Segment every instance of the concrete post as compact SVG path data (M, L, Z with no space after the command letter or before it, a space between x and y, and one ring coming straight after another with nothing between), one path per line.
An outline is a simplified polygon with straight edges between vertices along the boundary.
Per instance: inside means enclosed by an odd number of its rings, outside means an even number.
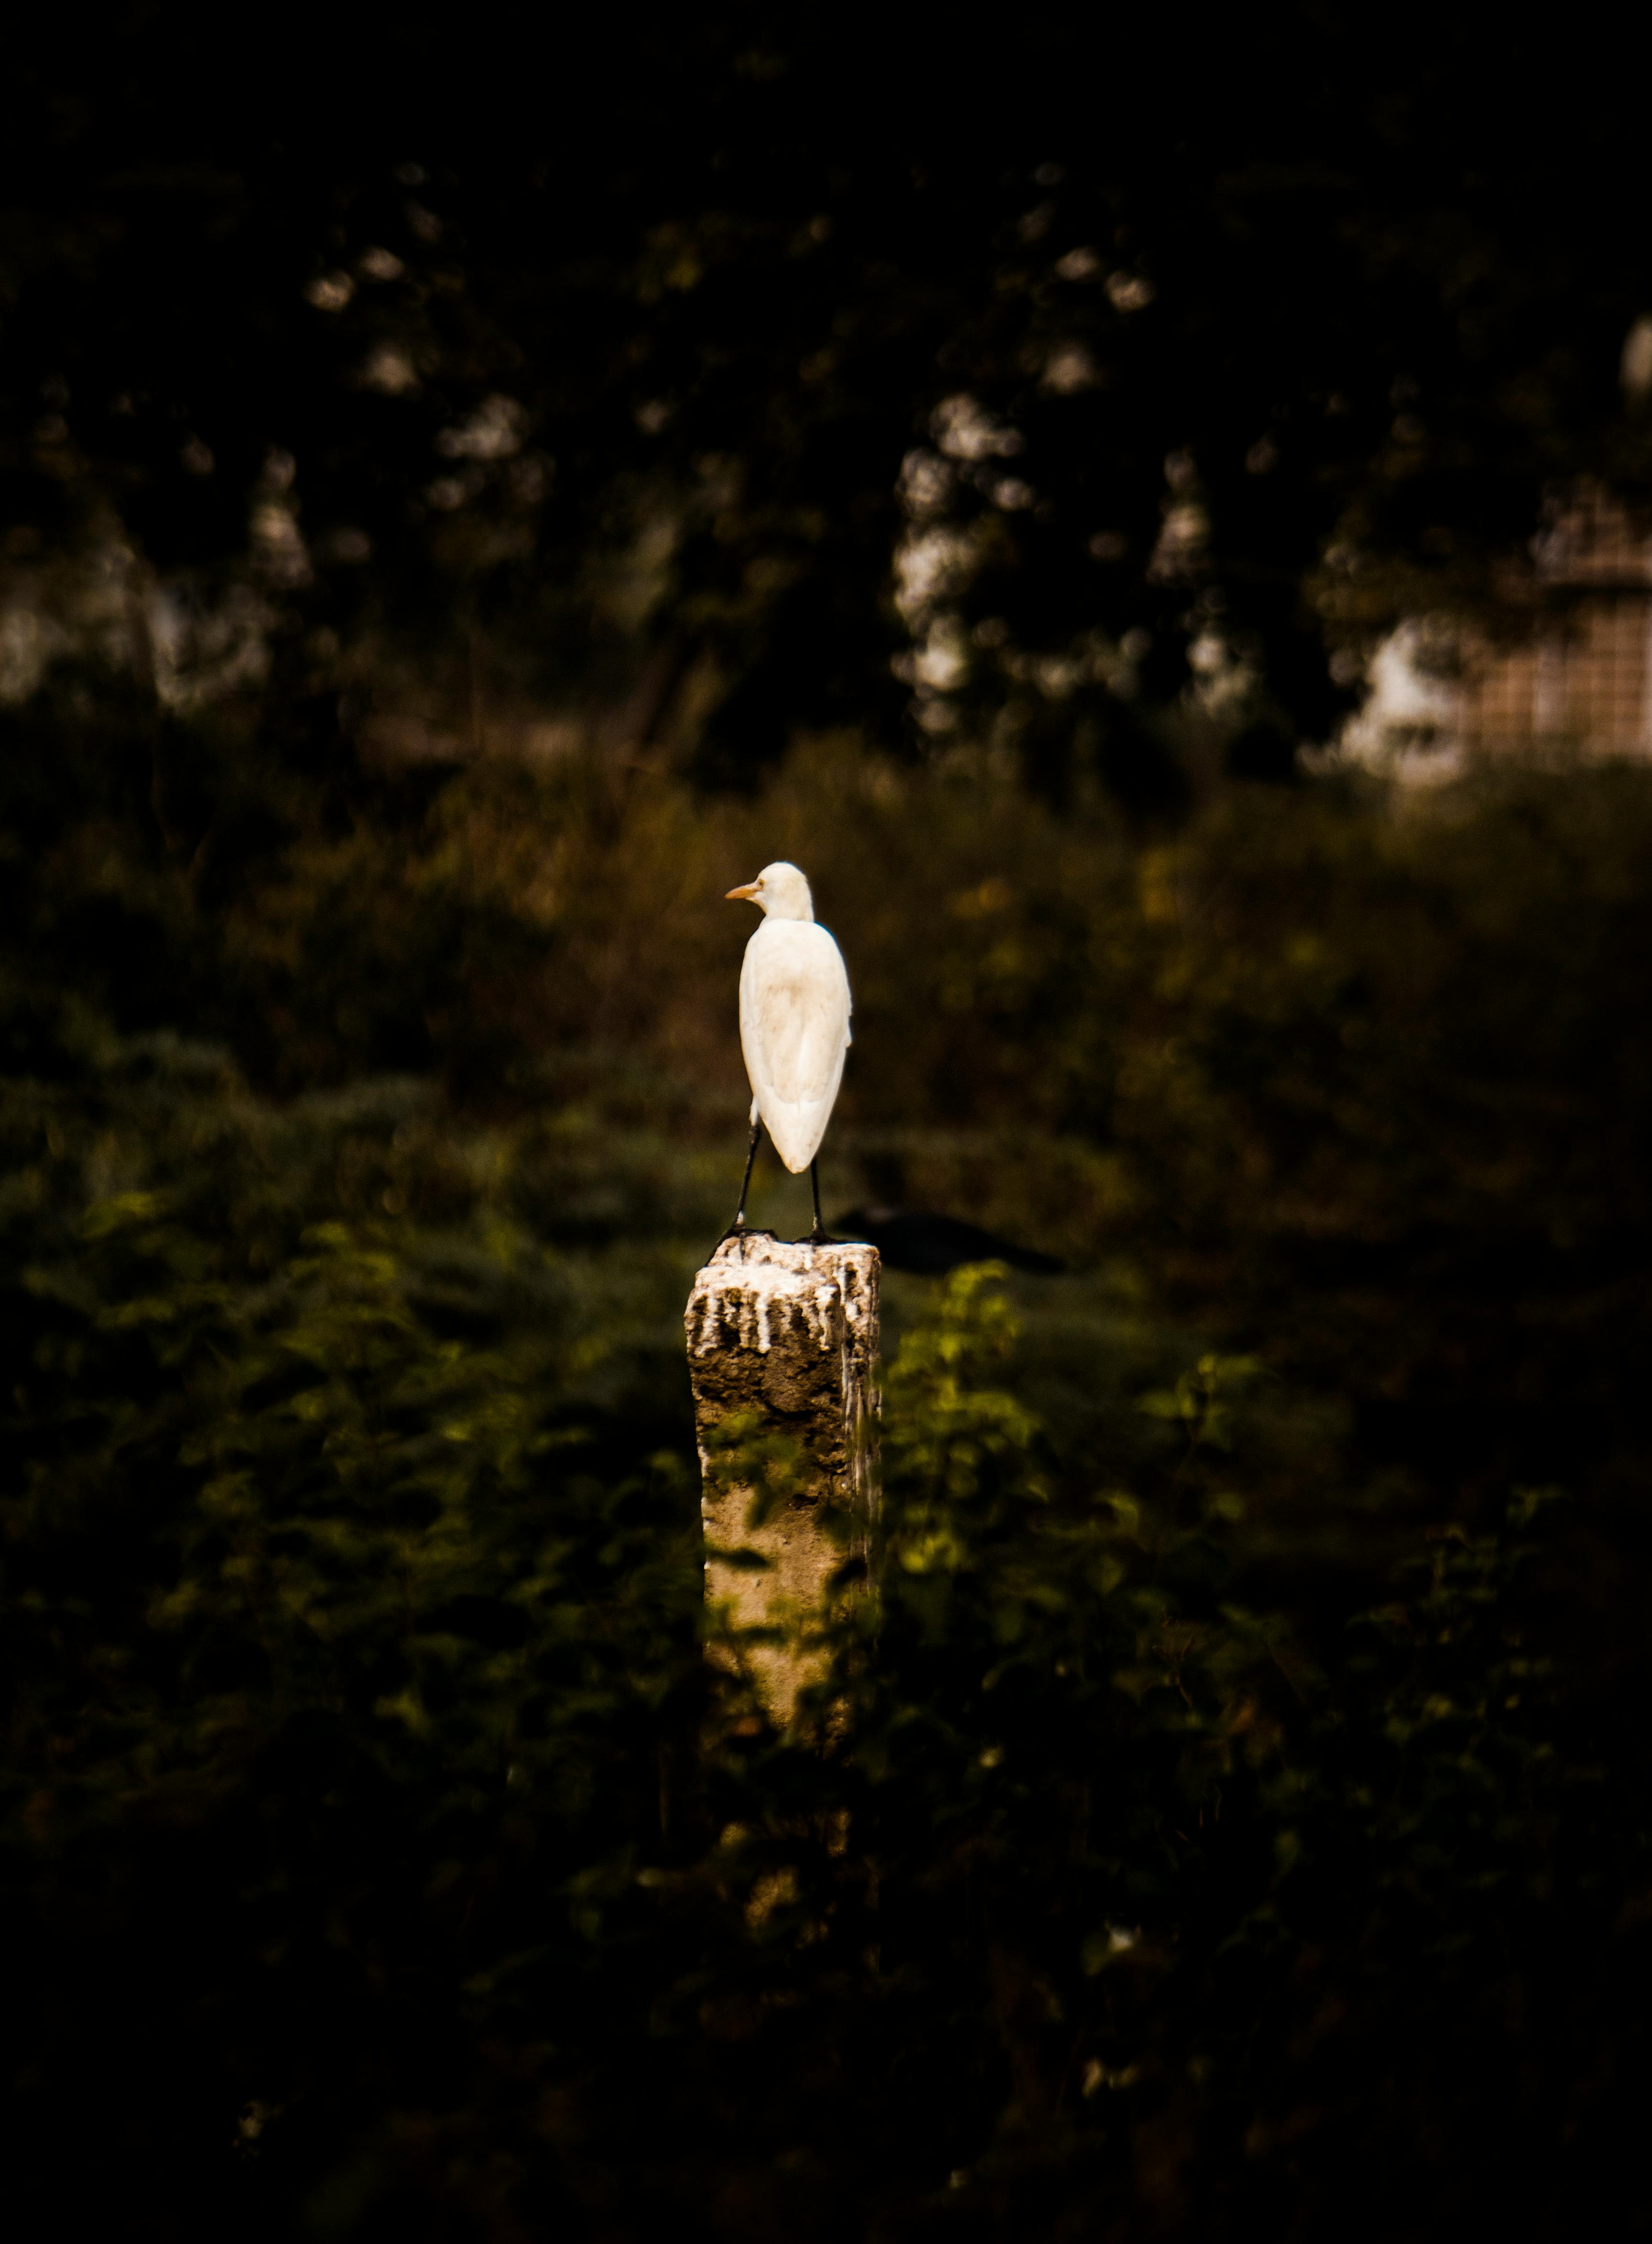
M752 1234L722 1241L697 1276L684 1317L702 1469L706 1597L726 1625L714 1639L712 1655L747 1673L772 1720L784 1727L792 1718L799 1690L824 1670L819 1631L829 1612L828 1583L848 1556L871 1558L876 1503L876 1367L879 1337L879 1253L869 1245L796 1245ZM759 1476L728 1469L743 1450L766 1459Z

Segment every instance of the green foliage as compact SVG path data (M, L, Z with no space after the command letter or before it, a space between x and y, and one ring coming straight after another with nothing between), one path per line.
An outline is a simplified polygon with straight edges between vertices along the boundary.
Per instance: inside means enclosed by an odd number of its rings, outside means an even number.
M17 2198L35 2228L94 2220L171 2234L767 2235L1440 2234L1478 2221L1557 2235L1641 2185L1625 2171L1646 2012L1640 1267L1646 1256L1645 911L1652 798L1635 771L1510 775L1404 809L1327 793L1218 802L1176 843L1138 848L1095 801L1058 818L984 760L915 773L820 741L758 801L702 803L664 776L489 762L417 789L317 781L232 737L190 736L211 848L172 846L151 799L184 751L68 673L11 724L0 1007L0 1321L9 1360L3 1467L4 2036ZM680 1304L735 1182L743 1103L730 1008L742 926L715 898L772 854L806 861L855 976L857 1044L827 1153L830 1193L957 1208L1067 1257L1063 1279L887 1280L881 1583L844 1614L817 1752L768 1733L706 1673ZM759 1429L772 1493L797 1461ZM802 1214L759 1169L763 1213Z
M1317 1651L1289 1617L1257 1612L1234 1596L1244 1553L1232 1501L1199 1482L1201 1451L1228 1460L1258 1432L1244 1398L1255 1367L1205 1357L1175 1393L1147 1398L1189 1429L1187 1456L1155 1499L1078 1479L994 1371L1008 1369L1014 1321L989 1268L959 1273L905 1342L889 1373L880 1589L845 1619L839 1670L821 1693L853 1709L820 1763L721 1757L733 1819L722 1858L772 1974L727 2033L783 2055L817 2031L832 2053L823 2108L789 2071L752 2113L751 2233L827 2233L877 2176L875 2233L927 2234L961 2220L989 2234L1104 2220L1122 2234L1243 2232L1284 2219L1383 2236L1492 2209L1521 2234L1550 2234L1628 2178L1605 2146L1632 2078L1633 2005L1645 1961L1621 1909L1647 1870L1645 1827L1590 1754L1591 1713L1533 1643L1554 1507L1542 1494L1517 1495L1494 1531L1441 1531L1402 1560L1383 1605L1347 1605ZM1604 2026L1616 2045L1603 2069L1585 2045ZM783 2175L806 2175L815 2196L792 2195ZM1594 2111L1571 2088L1592 2070Z
M16 1373L4 1486L10 2072L22 2123L51 2138L84 2095L116 2113L115 2156L186 2226L230 2204L238 2113L253 2113L242 2148L287 2113L301 2146L283 2198L338 2159L357 2109L378 2112L449 2042L448 2098L472 2072L452 2038L520 2009L525 1984L582 1983L618 1940L637 1850L671 1815L663 1756L698 1697L697 1506L678 1440L654 1450L637 1386L617 1410L592 1399L593 1337L542 1254L485 1204L443 1238L383 1219L308 1220L295 1169L389 1156L418 1101L390 1098L391 1114L271 1115L198 1061L127 1055L123 1114L92 1138L82 1173L41 1190L43 1166L72 1160L68 1099L12 1100L7 1122L37 1166L14 1173L8 1325Z
M1079 2209L1175 2227L1230 2200L1237 2220L1386 2144L1382 2202L1471 2184L1440 2163L1480 2126L1496 2158L1531 2124L1546 1983L1504 2061L1487 2058L1484 2010L1545 1962L1532 1923L1608 1915L1645 1865L1629 1833L1580 1849L1576 1797L1600 1780L1568 1748L1554 1663L1527 1647L1524 1589L1549 1508L1523 1497L1506 1534L1443 1534L1397 1596L1317 1653L1232 1599L1237 1509L1213 1483L1250 1442L1254 1367L1208 1355L1144 1407L1176 1424L1181 1454L1156 1496L1094 1482L995 1378L1013 1368L1016 1324L992 1267L959 1272L901 1345L887 1376L881 1589L844 1619L832 1744L813 1754L700 1712L696 1505L681 1450L622 1458L578 1361L589 1328L532 1319L529 1242L479 1211L469 1263L383 1219L225 1222L226 1154L206 1193L197 1183L121 1180L42 1233L37 1194L16 1261L30 1308L6 1499L6 1634L12 1696L6 1843L12 2077L25 2126L56 2140L90 2096L117 2110L122 2184L185 2234L229 2219L257 2233L512 2232L523 2218L627 2234L671 2208L704 2207L705 2233L923 2233L944 2214L1011 2233ZM1420 2042L1415 2079L1370 2077L1372 2034ZM1542 2126L1519 2173L1551 2189L1566 2160ZM85 2205L94 2180L57 2177L51 2202ZM1424 2097L1433 2129L1394 2162ZM175 1131L191 1112L174 1077L165 1099Z

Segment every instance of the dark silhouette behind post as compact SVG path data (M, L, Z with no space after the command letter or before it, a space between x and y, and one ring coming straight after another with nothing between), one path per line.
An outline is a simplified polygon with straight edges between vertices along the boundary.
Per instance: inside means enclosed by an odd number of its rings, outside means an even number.
M849 1240L865 1240L878 1247L887 1267L915 1274L941 1275L969 1263L995 1260L1029 1274L1059 1275L1066 1267L1059 1258L1018 1245L968 1220L933 1212L873 1206L850 1210L834 1220L833 1235Z

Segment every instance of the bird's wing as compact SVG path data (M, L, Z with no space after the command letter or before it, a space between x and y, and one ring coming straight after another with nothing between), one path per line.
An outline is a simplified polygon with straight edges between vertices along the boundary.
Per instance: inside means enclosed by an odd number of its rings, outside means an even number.
M781 1158L795 1173L806 1168L819 1149L839 1088L849 1037L850 995L843 961L832 936L817 923L766 920L748 943L740 982L741 1044L759 1114Z

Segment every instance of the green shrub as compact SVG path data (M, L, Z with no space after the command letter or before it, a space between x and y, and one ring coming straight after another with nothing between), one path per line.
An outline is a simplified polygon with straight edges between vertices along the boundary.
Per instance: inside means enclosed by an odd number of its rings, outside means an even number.
M1647 2014L1641 1419L1648 787L1634 771L1485 783L1406 815L1322 794L1224 801L1173 844L1138 848L1102 813L1056 820L985 767L895 774L842 744L818 748L757 802L707 805L647 777L619 801L585 773L484 769L327 816L292 774L210 756L267 811L186 864L146 827L145 757L87 722L55 773L30 734L7 768L0 1313L10 1370L0 1468L7 2079L18 2218L152 2234L768 2236L994 2234L1569 2233L1645 2193L1628 2169ZM743 927L710 897L782 849L808 862L856 976L858 1044L828 1157L849 1193L952 1206L1069 1256L1065 1279L890 1280L882 1582L846 1626L818 1751L731 1720L701 1660L697 1503L679 1315L693 1262L727 1218L741 1135L731 990Z

